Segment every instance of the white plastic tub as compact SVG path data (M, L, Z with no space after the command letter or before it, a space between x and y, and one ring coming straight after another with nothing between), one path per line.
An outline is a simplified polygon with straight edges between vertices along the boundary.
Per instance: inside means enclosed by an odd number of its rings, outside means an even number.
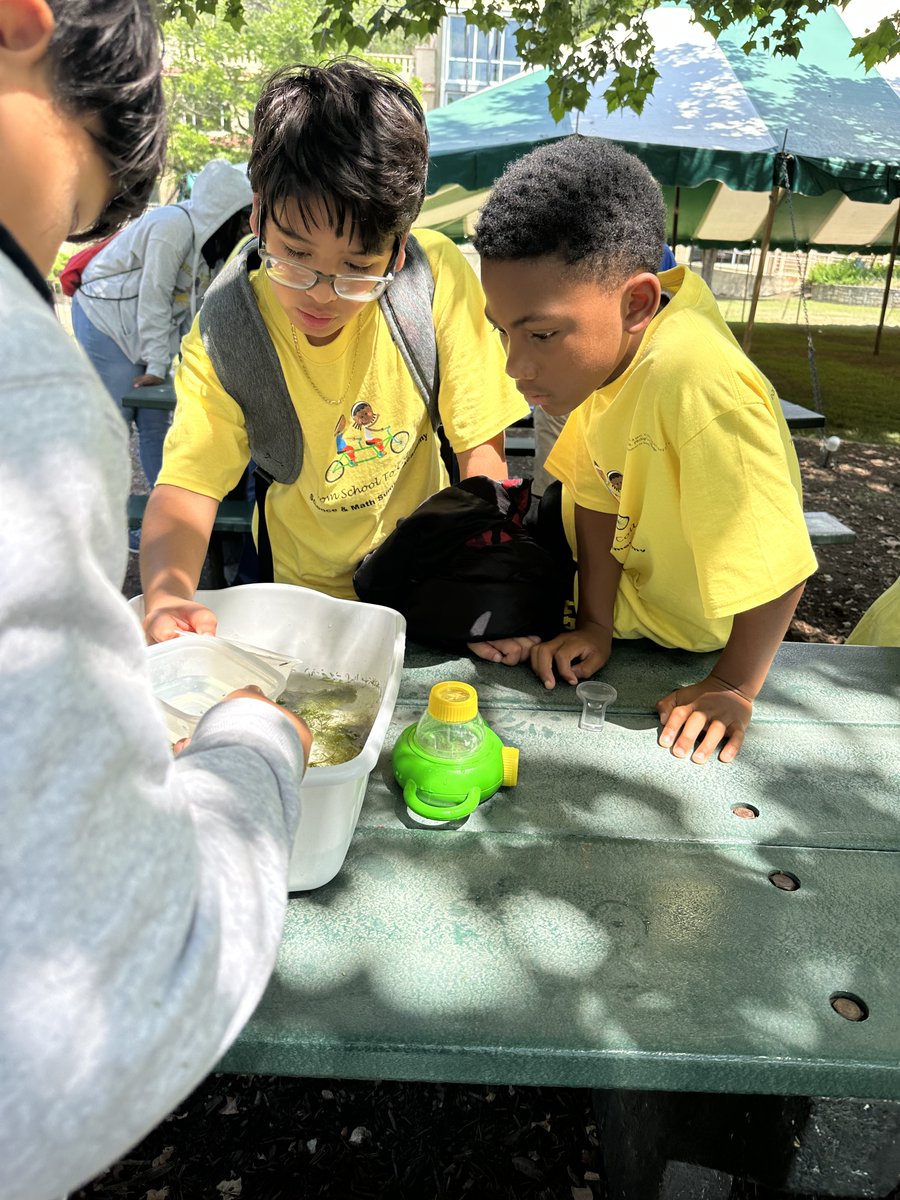
M343 864L360 812L368 780L380 754L398 694L405 646L405 621L397 611L360 602L340 600L307 589L281 584L253 584L216 591L199 591L194 598L211 609L219 618L218 632L225 637L292 657L303 672L345 680L372 683L382 694L375 719L361 753L345 764L309 768L301 787L301 816L289 872L289 891L316 889L333 879ZM143 596L129 602L143 620Z

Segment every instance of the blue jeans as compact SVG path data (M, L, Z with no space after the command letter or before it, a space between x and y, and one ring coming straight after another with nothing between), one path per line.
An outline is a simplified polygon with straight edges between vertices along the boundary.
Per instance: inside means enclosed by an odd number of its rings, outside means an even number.
M114 340L96 328L82 309L76 291L72 305L72 317L75 336L90 360L111 397L118 405L129 428L134 424L138 433L138 446L141 465L149 485L153 486L161 469L163 445L168 428L171 414L163 410L124 407L121 403L123 395L132 390L133 380L145 372L145 365L131 362Z

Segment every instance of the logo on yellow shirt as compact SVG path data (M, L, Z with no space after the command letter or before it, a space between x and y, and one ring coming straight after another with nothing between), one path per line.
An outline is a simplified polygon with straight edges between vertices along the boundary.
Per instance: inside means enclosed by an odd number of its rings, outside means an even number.
M366 402L357 402L351 407L350 418L356 434L347 434L348 423L346 417L341 413L334 430L337 456L330 464L325 473L325 480L332 484L342 477L346 469L354 468L368 461L384 458L388 453L399 454L406 448L411 434L405 430L392 431L390 424L379 426L380 415Z
M621 500L621 495L623 476L620 471L611 471L607 473L595 460L592 460L594 468L599 477L613 497L617 501Z

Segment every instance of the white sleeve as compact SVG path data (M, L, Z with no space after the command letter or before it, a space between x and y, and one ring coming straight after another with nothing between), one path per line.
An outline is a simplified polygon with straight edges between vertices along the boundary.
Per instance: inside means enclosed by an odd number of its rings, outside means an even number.
M73 348L57 370L53 348L32 349L31 370L13 340L2 338L7 367L0 390L0 749L3 826L0 853L0 1193L7 1200L59 1197L115 1160L163 1118L212 1068L256 1006L275 961L284 916L288 857L296 828L304 754L292 723L277 710L249 699L222 704L205 716L188 751L173 760L163 721L150 691L141 632L119 589L126 559L125 504L129 472L124 421Z
M136 318L140 361L146 364L147 373L165 378L171 366L173 333L177 326L173 313L176 282L184 259L193 252L193 226L180 211L176 221L154 222L145 246L143 263L139 278Z

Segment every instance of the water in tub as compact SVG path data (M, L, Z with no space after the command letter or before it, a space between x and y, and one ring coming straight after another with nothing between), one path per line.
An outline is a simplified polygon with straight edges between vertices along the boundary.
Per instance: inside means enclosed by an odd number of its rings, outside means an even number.
M294 671L277 703L285 705L307 722L313 735L313 742L309 766L333 766L349 761L361 752L377 715L381 697L380 688L373 683L361 680L348 680Z

